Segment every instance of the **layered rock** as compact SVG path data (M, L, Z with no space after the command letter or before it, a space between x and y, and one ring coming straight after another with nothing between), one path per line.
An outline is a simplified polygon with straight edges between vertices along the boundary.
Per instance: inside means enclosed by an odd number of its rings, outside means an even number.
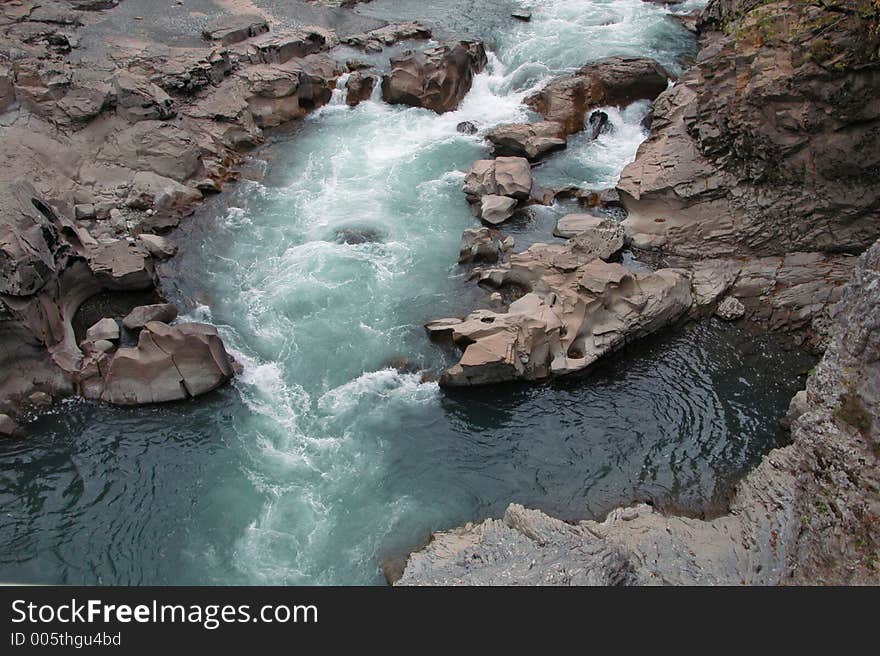
M482 43L475 41L461 41L443 44L423 51L407 51L391 59L391 72L382 79L382 95L385 102L426 108L442 114L456 109L461 101L471 88L474 76L482 71L488 62Z
M611 584L674 585L878 584L880 576L875 564L880 547L876 527L880 517L878 451L880 424L876 411L880 401L880 247L877 242L860 261L836 309L832 342L791 413L792 445L772 451L738 487L728 514L711 521L664 515L645 504L613 511L602 521L561 522L539 511L511 504L502 520L491 520L436 534L425 548L411 555L398 585L607 585Z
M610 105L624 106L639 100L653 100L667 88L670 75L657 61L645 58L613 57L600 60L585 66L574 74L553 80L541 90L525 99L526 104L544 117L545 121L553 122L560 125L565 134L573 134L584 129L587 112L598 107Z
M765 256L797 251L861 252L880 235L880 187L876 184L880 153L880 107L875 99L880 80L876 5L860 0L845 9L819 2L712 0L704 13L700 30L701 51L695 66L655 101L652 135L640 148L636 160L624 170L618 187L629 216L625 224L633 244L693 257Z

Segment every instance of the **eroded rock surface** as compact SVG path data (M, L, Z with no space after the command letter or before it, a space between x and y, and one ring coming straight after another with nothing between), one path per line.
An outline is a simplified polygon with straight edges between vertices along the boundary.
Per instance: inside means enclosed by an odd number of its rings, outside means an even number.
M438 113L444 113L456 109L471 87L474 76L482 71L488 62L482 43L475 41L460 41L441 45L422 51L407 51L391 60L391 72L382 79L382 96L386 102L430 109Z

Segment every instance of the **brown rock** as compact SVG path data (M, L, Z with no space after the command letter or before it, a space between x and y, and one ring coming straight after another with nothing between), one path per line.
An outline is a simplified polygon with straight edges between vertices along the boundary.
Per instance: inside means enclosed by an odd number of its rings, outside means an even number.
M123 325L127 330L135 331L145 327L148 322L155 321L162 322L167 324L177 318L178 314L177 308L172 304L158 304L135 307L123 320Z
M567 148L567 144L565 131L562 125L554 122L545 121L532 124L516 124L504 125L494 129L486 135L488 140L493 144L495 154L499 156L509 156L524 157L532 161L537 160L552 152Z

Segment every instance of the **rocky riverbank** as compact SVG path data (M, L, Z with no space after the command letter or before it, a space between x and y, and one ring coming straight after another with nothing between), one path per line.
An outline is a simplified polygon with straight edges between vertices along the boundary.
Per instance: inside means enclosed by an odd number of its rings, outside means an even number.
M202 324L169 324L179 313L161 297L157 267L177 250L167 235L199 202L238 178L237 167L250 149L264 141L264 130L298 120L329 101L341 75L357 69L369 94L379 76L351 53L378 53L402 40L424 41L431 32L416 23L385 24L327 4L291 3L276 15L246 3L202 2L191 4L84 2L61 0L16 0L0 6L0 304L0 366L9 374L0 384L2 433L20 433L14 418L20 412L72 394L124 405L182 400L210 391L233 377L235 367L214 327ZM473 41L440 45L427 53L403 53L383 85L387 101L428 106L439 111L456 106L486 62L482 45Z
M877 6L859 1L831 7L818 3L713 0L696 24L701 46L696 65L655 98L651 134L622 176L616 191L627 216L620 229L594 216L566 216L557 225L556 235L570 238L566 244L540 244L474 274L476 281L517 298L508 305L498 293L499 311L480 310L463 319L444 319L427 324L430 334L450 338L464 353L440 380L448 386L540 379L584 369L618 346L685 317L695 318L712 311L729 321L745 318L789 334L826 355L789 411L792 445L773 452L739 487L728 514L711 522L663 515L646 505L613 511L605 520L568 524L513 503L503 518L435 534L430 545L411 555L400 584L698 584L857 583L878 581L876 528L880 513L877 481L879 353L875 347L880 326L879 243L857 259L880 235L876 174L880 118L874 98L880 78ZM535 159L555 147L549 140L581 128L602 129L599 111L589 115L591 92L602 84L581 74L555 82L527 102L560 129L517 128L515 154ZM610 261L625 244L637 251L653 251L662 268L645 274ZM513 211L485 195L478 216L495 226ZM464 187L468 194L492 167L478 162ZM579 195L611 197L606 190L580 190ZM510 152L510 129L497 143Z

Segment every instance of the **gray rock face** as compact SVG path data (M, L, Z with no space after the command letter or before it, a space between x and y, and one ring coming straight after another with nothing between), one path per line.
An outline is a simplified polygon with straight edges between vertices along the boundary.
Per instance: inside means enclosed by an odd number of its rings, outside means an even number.
M494 129L485 136L493 144L495 155L500 156L524 157L531 161L536 161L550 153L567 148L566 134L561 124L553 122L546 121L532 124L516 124L504 125Z
M650 58L612 57L585 66L573 75L562 77L552 81L541 90L525 99L525 103L547 120L561 125L565 134L573 134L584 129L587 112L593 108L609 105L624 106L638 100L653 100L667 88L670 75L660 64Z
M214 327L202 324L181 324L171 327L161 322L151 322L141 331L137 348L121 348L113 356L103 382L102 399L116 405L139 405L183 400L210 392L228 381L233 375L229 357Z
M479 41L461 41L452 43L446 43L424 51L407 51L391 60L391 72L382 79L382 99L391 104L401 104L430 109L441 114L456 109L473 84L473 77L484 69L487 63L486 52Z
M832 6L783 0L757 3L740 0L713 0L707 7L700 29L701 53L695 66L655 101L652 135L640 148L636 160L624 170L618 187L629 216L626 223L635 245L693 257L768 256L794 251L863 252L880 234L880 186L876 182L880 143L880 112L875 101L878 72L871 39L863 22L851 15L842 18ZM770 38L753 38L770 24L787 24Z
M502 521L491 520L436 534L427 547L411 555L398 585L670 584L677 585L878 584L880 574L875 565L879 546L876 524L880 515L880 472L877 447L880 437L880 321L880 241L862 257L835 310L833 337L824 357L808 381L806 391L797 397L797 409L790 413L792 444L772 451L738 487L728 515L709 521L662 515L646 504L612 511L604 521L584 521L571 525L511 504Z
M0 268L0 293L21 296L31 295L43 288L56 272L56 267L54 254L58 246L57 228L46 214L53 212L47 205L41 204L42 212L34 202L39 196L30 183L22 181L10 182L0 182Z
M131 122L136 122L142 120L158 120L172 118L176 113L173 99L159 87L143 77L126 72L121 72L116 75L114 83L115 89L117 108L121 115Z

